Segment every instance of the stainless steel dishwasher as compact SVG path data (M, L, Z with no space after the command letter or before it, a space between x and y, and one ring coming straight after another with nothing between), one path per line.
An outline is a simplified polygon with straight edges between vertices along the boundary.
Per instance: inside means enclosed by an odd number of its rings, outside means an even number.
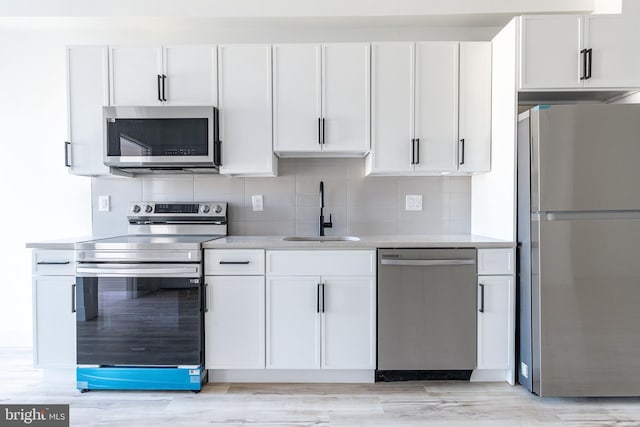
M381 381L439 379L468 379L476 364L476 306L477 302L476 279L476 249L379 249L378 254L378 366L376 380Z

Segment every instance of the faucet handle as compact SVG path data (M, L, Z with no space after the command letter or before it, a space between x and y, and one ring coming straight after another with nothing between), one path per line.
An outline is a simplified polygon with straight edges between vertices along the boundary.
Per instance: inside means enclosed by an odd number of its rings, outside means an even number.
M325 223L325 227L328 228L332 228L332 215L331 213L329 219L328 223Z

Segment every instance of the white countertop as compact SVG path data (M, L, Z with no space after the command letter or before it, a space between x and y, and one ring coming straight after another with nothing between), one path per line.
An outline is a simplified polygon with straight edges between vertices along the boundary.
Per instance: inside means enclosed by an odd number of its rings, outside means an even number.
M515 242L468 234L440 234L436 235L390 235L358 236L360 241L282 241L283 236L231 236L203 243L204 249L238 249L242 248L273 249L353 249L398 248L418 248L441 247L445 248L472 247L486 248L497 247L516 247Z
M358 236L360 241L282 241L283 236L228 236L224 238L213 240L203 243L203 249L240 249L244 248L271 249L340 249L411 248L419 248L440 247L444 248L465 247L489 248L494 247L516 247L516 242L469 234L437 234L433 235L384 235ZM82 237L73 237L47 241L28 242L25 248L57 250L73 250L75 242L83 242L100 238L95 236L84 236Z

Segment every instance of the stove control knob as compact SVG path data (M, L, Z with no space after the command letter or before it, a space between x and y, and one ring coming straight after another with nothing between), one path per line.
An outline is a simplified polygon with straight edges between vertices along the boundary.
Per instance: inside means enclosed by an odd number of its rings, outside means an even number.
M215 209L215 213L221 213L223 209L221 205L216 205L214 211Z
M137 205L133 205L132 210L135 213L139 213L141 211L141 207L140 206L136 204Z
M147 213L151 213L153 211L153 207L151 205L147 205L145 208L145 212Z
M211 209L209 205L203 205L201 208L201 212L206 214L210 212L210 208Z

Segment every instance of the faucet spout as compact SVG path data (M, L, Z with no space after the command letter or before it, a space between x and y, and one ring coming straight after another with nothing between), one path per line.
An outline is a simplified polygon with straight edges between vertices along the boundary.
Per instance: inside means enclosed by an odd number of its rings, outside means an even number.
M325 228L332 228L332 215L330 214L329 222L325 222L324 217L323 211L324 207L324 182L320 180L320 206L319 229L319 236L325 236Z

